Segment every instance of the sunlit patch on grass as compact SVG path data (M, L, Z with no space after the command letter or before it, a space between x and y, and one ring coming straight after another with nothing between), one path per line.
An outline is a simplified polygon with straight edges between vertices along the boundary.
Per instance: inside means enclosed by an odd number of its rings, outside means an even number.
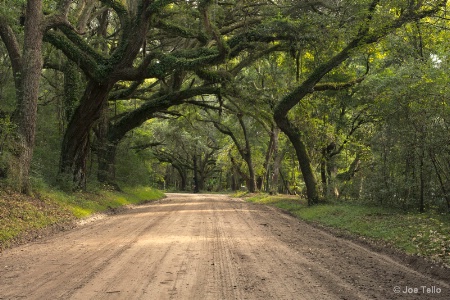
M99 191L95 193L67 193L60 191L47 189L43 189L38 191L39 198L28 197L20 194L10 194L6 193L0 194L0 250L9 246L12 241L27 232L44 228L51 225L67 223L77 219L85 218L95 213L117 208L124 205L133 204L137 204L163 198L164 194L160 191L147 187L133 187L131 188L125 188L124 192L106 191Z

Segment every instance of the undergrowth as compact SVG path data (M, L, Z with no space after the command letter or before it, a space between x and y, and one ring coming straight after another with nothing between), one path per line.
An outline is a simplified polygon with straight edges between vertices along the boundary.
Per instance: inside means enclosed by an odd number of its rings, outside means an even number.
M124 188L122 192L103 190L97 191L94 193L66 193L58 190L44 189L36 191L36 197L31 197L20 194L4 191L0 193L0 250L9 247L12 242L19 237L28 232L42 229L55 224L63 224L101 212L111 209L130 204L137 204L149 201L163 198L164 194L160 191L147 187L135 187L131 188Z
M52 190L48 190L41 192L41 197L47 198L53 200L64 209L70 211L75 217L80 218L86 217L94 213L116 208L124 205L133 204L138 204L144 202L162 198L164 195L161 191L146 187L129 187L123 189L123 192L120 192L108 190L100 190L93 193L80 193L68 194L64 192Z
M308 207L305 200L300 199L296 196L256 194L245 198L250 202L272 205L287 211L300 218L312 222L316 222L331 227L345 230L351 233L377 240L382 240L397 248L402 250L409 254L418 255L443 263L450 267L450 216L446 214L440 214L431 212L422 214L360 204L338 203L329 203Z

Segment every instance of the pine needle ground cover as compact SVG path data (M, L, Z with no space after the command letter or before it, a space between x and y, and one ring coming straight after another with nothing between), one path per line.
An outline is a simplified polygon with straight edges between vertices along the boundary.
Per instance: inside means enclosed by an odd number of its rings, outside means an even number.
M343 230L364 237L385 242L394 247L412 255L418 255L446 265L450 268L450 214L426 213L422 214L409 212L405 212L394 209L357 204L341 203L329 203L308 207L305 200L301 200L296 196L281 195L275 196L260 194L246 197L246 201L274 206L284 210L304 220Z

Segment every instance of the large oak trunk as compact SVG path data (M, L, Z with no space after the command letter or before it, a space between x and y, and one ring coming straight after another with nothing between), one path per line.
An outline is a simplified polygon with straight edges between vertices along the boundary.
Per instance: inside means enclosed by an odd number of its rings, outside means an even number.
M17 159L17 165L11 170L13 179L17 184L22 193L30 193L31 189L29 181L29 175L34 147L37 116L37 103L38 99L40 78L42 67L42 60L41 56L42 48L43 31L41 27L42 15L42 1L27 1L25 28L24 35L24 47L21 80L21 89L18 93L18 107L16 113L16 121L18 132L18 137L19 149Z
M294 147L306 187L306 191L307 195L308 203L310 205L318 203L319 199L319 194L317 185L317 181L311 166L311 161L309 155L307 151L306 146L301 138L300 131L296 128L288 121L287 117L282 118L277 118L275 119L277 123L280 128L288 137Z
M80 103L67 127L64 137L62 147L60 165L60 172L63 178L69 179L71 176L75 186L73 187L84 189L86 177L86 163L90 145L90 132L94 124L99 118L107 99L107 95L111 88L111 83L100 84L92 80L90 80Z

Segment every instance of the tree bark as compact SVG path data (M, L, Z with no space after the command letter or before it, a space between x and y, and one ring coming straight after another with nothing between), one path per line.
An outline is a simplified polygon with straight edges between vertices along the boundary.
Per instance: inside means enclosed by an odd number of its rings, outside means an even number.
M240 152L243 158L247 165L249 173L249 176L247 184L249 192L254 193L256 190L256 177L252 159L251 148L249 139L246 126L244 122L243 123L242 115L238 115L238 119L242 129L245 141L245 149L240 148L242 149L238 152Z
M307 95L313 92L316 86L323 77L347 59L353 50L366 45L374 43L391 32L409 22L415 21L433 14L446 4L446 1L440 1L426 11L422 6L412 6L401 14L396 20L386 24L376 30L371 30L370 26L373 20L373 16L376 11L380 1L374 0L369 5L365 19L361 24L359 29L353 39L342 50L325 62L316 67L306 80L279 102L275 108L274 113L274 118L279 127L288 137L294 146L298 158L305 182L307 190L308 202L310 205L318 202L319 198L317 183L311 165L310 159L300 133L301 131L290 123L287 114L296 105Z
M172 163L172 166L178 171L181 181L180 186L180 190L182 191L186 191L187 189L187 179L186 170L182 167Z
M424 148L423 144L422 147L420 155L420 171L419 177L420 185L420 190L419 207L419 211L420 213L424 213L425 211L425 198L424 200L425 194L425 189L424 160L425 152L423 146Z
M62 145L60 167L60 174L72 176L73 183L75 189L84 189L85 187L87 158L90 150L90 130L92 129L94 122L98 120L106 104L108 92L109 92L113 83L98 83L94 80L90 80L83 96L69 123L64 136ZM61 176L63 181L65 176Z
M67 180L66 175L71 176L76 189L85 189L87 157L88 158L91 129L99 118L107 102L107 97L114 84L121 79L116 74L130 67L138 54L145 39L148 28L148 20L151 15L147 10L149 2L145 0L142 4L140 14L134 18L134 24L128 17L125 7L118 3L113 6L119 16L122 27L122 34L119 45L106 62L99 62L98 55L85 60L89 56L82 52L89 47L85 45L78 45L79 49L67 49L66 45L53 36L49 36L50 41L63 51L70 59L78 63L89 79L79 105L74 112L65 133L61 149L60 172L62 180ZM72 30L62 26L62 31L69 35L79 35ZM88 51L88 53L94 55L96 51ZM81 39L77 42L82 44Z
M238 120L242 130L245 142L245 147L241 145L241 144L231 130L222 124L218 122L213 122L213 125L222 133L230 136L234 143L241 157L245 162L247 166L248 175L242 173L240 169L236 165L236 170L240 173L242 178L245 178L248 191L252 193L256 191L256 178L252 160L250 141L249 140L247 130L241 114L238 114ZM235 166L236 164L231 154L229 153L230 158L233 165Z
M198 193L200 191L199 186L197 162L197 155L194 155L193 158L193 171L194 187L193 191L194 193Z
M74 62L68 60L64 66L64 99L63 103L64 113L64 124L69 123L73 115L75 109L81 96L81 75L79 70Z
M14 80L16 96L17 100L22 98L21 90L22 91L21 77L22 69L22 52L18 41L12 29L8 24L6 19L0 16L0 36L6 48L11 64Z
M447 205L448 213L450 213L450 194L445 185L443 177L440 173L438 166L437 159L435 155L430 148L429 153L429 155L432 163L439 182L443 196L446 201Z
M109 144L104 144L100 146L97 150L98 162L98 169L97 178L99 182L114 186L117 186L115 175L116 173L115 169L116 161L117 144L111 144L107 143Z
M70 3L69 1L60 1L57 6L56 13L48 16L45 19L43 13L43 0L28 0L26 3L24 29L24 36L22 54L20 50L20 44L12 29L8 24L8 20L0 15L0 36L5 44L10 58L13 71L16 91L17 106L13 116L13 120L17 128L17 136L15 148L16 159L15 165L10 168L8 176L12 179L13 185L22 192L29 194L31 191L29 176L34 147L37 117L37 104L38 100L40 79L42 68L42 45L45 32L52 27L62 23L66 24L66 19Z
M278 186L280 170L281 162L284 155L284 153L280 153L279 148L279 138L280 129L276 126L273 133L275 137L274 140L274 144L273 157L274 157L272 174L269 186L270 186L270 193L275 194L279 193L278 192Z
M21 192L28 194L32 192L29 180L29 175L34 147L37 116L37 106L39 91L40 77L42 69L42 46L43 34L42 21L43 17L42 12L42 0L36 0L34 1L27 1L24 35L24 40L21 79L21 88L18 94L18 105L16 113L15 122L17 126L19 148L18 157L18 163L17 168L14 172L14 181L16 181Z
M300 131L291 124L286 117L280 118L281 117L276 118L276 121L281 130L286 134L294 147L299 164L306 187L306 190L308 202L309 205L317 204L319 201L319 193L317 185L317 181L315 177L314 172L311 165L311 161L305 145L301 137Z
M263 183L266 182L265 191L269 191L269 187L270 167L270 161L273 156L275 145L275 140L279 137L275 134L276 126L272 126L272 129L270 133L270 138L268 146L266 152L265 159L263 165L263 167L265 171L264 176L259 176L257 182L257 186L258 190L262 190L263 188Z

